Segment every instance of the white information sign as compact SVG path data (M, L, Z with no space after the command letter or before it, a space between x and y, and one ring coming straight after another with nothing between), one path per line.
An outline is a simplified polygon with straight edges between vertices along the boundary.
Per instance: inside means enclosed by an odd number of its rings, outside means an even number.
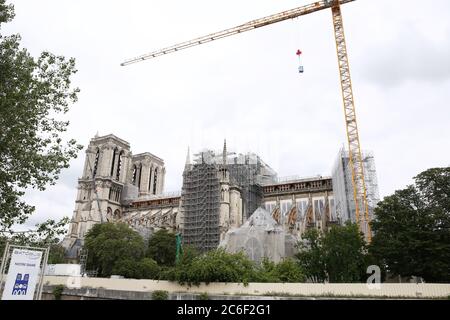
M10 264L2 297L2 300L33 300L36 285L39 280L40 265L42 257L42 251L36 251L21 249L13 249Z

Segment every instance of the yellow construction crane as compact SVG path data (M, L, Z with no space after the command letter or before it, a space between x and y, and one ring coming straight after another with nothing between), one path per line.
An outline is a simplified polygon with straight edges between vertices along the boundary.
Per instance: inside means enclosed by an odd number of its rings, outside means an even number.
M364 178L364 172L355 110L351 78L341 10L342 5L356 0L322 0L303 6L251 21L238 26L197 38L155 51L125 61L120 65L125 66L138 62L168 54L230 36L238 34L282 21L295 18L315 12L330 8L332 12L332 16L341 86L349 151L349 165L351 168L356 220L361 230L366 236L368 241L371 241L370 219L366 194L366 186Z

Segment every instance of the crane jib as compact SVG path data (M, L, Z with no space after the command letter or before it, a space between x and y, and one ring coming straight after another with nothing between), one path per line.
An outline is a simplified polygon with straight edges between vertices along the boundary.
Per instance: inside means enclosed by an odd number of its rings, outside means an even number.
M364 169L359 138L350 72L347 49L344 32L343 22L340 5L355 1L356 0L321 0L308 5L285 11L269 16L251 21L233 28L228 29L214 33L188 41L184 42L125 61L122 66L153 58L198 45L261 27L326 9L331 8L332 14L341 87L346 125L346 130L349 148L349 164L351 171L355 205L355 219L361 230L366 236L369 243L371 240L371 231L370 222L371 218L368 207L366 186L364 176Z
M202 44L207 43L212 41L259 28L265 26L286 20L293 19L308 14L329 8L335 6L339 0L322 0L300 7L278 13L258 19L253 20L238 26L214 33L177 44L127 60L120 65L124 66L149 59L164 55ZM340 0L338 4L345 4L356 0Z

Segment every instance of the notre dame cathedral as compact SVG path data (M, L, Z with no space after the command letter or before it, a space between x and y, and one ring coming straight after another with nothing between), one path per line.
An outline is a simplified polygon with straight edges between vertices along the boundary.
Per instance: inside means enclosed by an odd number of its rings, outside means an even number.
M348 156L341 150L336 160L332 176L323 176L278 178L276 172L255 153L239 154L227 151L226 141L221 151L205 150L196 154L192 161L188 150L183 175L183 184L180 192L164 193L165 169L164 160L150 152L132 154L129 143L111 134L92 138L86 150L86 156L82 176L78 180L78 188L73 215L68 232L63 242L69 260L77 261L86 233L97 223L117 221L125 223L148 239L154 231L162 228L181 234L183 243L195 246L201 251L217 248L224 239L227 232L241 227L258 208L264 208L279 226L298 239L307 228L325 229L334 224L355 219L351 185L351 173L348 168ZM373 156L368 153L365 157L369 204L377 202L378 192Z

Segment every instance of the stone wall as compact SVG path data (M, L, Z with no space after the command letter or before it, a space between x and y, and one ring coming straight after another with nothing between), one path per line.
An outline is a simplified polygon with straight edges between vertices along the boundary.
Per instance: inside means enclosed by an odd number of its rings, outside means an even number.
M139 296L151 293L156 290L162 290L167 291L171 294L199 294L206 293L210 296L216 295L235 296L272 296L321 297L325 296L332 297L362 297L417 298L448 298L450 295L450 284L400 283L384 283L380 285L380 289L370 289L367 284L328 284L292 283L249 283L247 287L239 283L210 283L209 285L203 284L199 286L182 286L175 282L151 280L119 279L99 278L74 278L51 276L46 276L43 283L47 286L53 286L61 284L67 287L94 290L100 289L105 290L133 292Z

